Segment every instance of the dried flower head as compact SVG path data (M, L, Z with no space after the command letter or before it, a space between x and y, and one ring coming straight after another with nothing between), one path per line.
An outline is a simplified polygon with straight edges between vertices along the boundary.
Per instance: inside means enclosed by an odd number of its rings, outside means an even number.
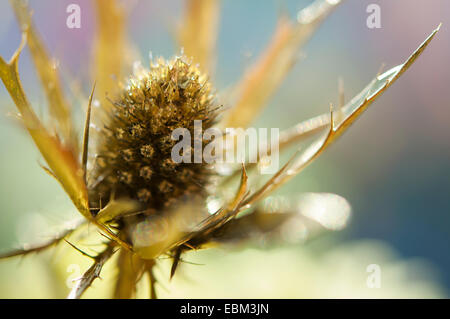
M322 133L306 149L296 152L287 163L259 187L254 187L249 181L258 177L254 167L267 160L259 157L257 165L231 166L229 176L221 176L219 166L202 163L176 163L171 155L175 142L171 134L177 127L189 130L192 142L197 144L194 121L201 120L204 129L215 127L247 127L268 101L294 63L299 49L330 12L339 4L339 0L317 0L299 13L297 22L282 17L266 50L236 85L234 102L229 111L222 111L207 76L212 69L219 8L218 1L188 0L186 14L179 32L179 42L185 53L170 60L158 59L147 69L138 66L126 84L120 84L130 69L127 64L129 54L124 31L125 22L123 10L114 0L95 0L98 25L96 37L94 79L101 112L92 108L93 89L89 99L83 141L78 141L71 109L63 93L58 73L33 24L25 1L11 2L24 34L21 46L8 62L0 58L0 77L19 111L24 125L49 167L43 168L59 182L85 220L81 225L63 232L49 242L33 245L0 256L4 258L41 251L57 244L88 223L95 225L102 235L104 250L95 256L85 255L93 259L93 264L70 292L69 298L79 298L99 275L104 264L117 252L118 275L113 297L126 298L134 296L137 282L147 273L150 279L152 299L156 296L153 268L161 256L173 258L171 276L173 276L184 252L207 247L212 243L219 244L244 241L263 236L267 240L290 237L285 234L293 227L308 225L312 219L287 208L273 206L269 212L257 204L300 172L334 142L417 58L435 35L436 29L405 62L376 77L362 92L344 106L343 100L338 109L303 122L280 133L280 152L316 133ZM34 112L21 85L18 69L18 60L26 40L47 98L52 123L44 124ZM321 195L319 201L333 200L333 205L342 205L342 198ZM338 229L341 225L326 223L318 219L324 228ZM99 130L90 138L91 121ZM240 178L240 184L234 187L232 181ZM189 157L194 151L187 150Z
M172 159L172 149L176 142L170 135L176 128L186 128L192 137L192 145L194 134L194 120L201 120L205 129L213 126L217 113L217 106L207 77L183 55L168 61L161 59L148 71L142 70L138 76L133 77L112 103L113 107L100 134L100 140L97 144L96 157L102 160L96 162L88 184L90 204L92 208L107 205L112 193L117 198L124 197L142 202L144 209L155 210L165 209L175 200L191 195L204 195L206 185L211 173L207 163L175 163Z

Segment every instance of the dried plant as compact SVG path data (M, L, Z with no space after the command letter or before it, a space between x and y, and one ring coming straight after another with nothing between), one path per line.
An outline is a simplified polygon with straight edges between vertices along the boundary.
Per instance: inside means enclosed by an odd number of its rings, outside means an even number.
M328 113L300 123L280 134L280 151L296 145L317 133L321 133L306 149L297 151L281 169L259 187L252 187L247 172L256 165L242 166L226 177L222 176L215 165L174 163L170 155L174 142L170 137L174 128L183 127L192 132L194 120L202 120L206 127L247 127L266 104L295 62L299 50L321 23L341 1L317 0L299 13L297 21L281 18L267 48L236 85L232 108L226 112L218 100L208 77L213 67L219 8L218 1L188 0L184 20L179 30L179 43L185 53L170 60L158 59L152 62L150 68L135 67L134 74L126 83L121 81L126 75L132 53L124 31L125 17L123 9L113 0L95 0L98 25L95 44L94 67L95 90L100 107L94 111L92 107L94 87L89 98L83 140L78 141L71 108L64 95L59 75L31 20L31 15L24 1L12 0L11 4L23 30L22 44L9 61L0 59L0 77L20 113L21 121L47 163L45 170L59 182L86 221L73 228L65 230L50 241L1 255L5 258L38 252L56 245L87 224L94 224L106 240L103 251L93 257L79 250L94 261L70 293L69 298L79 298L99 275L104 264L117 252L118 277L115 285L114 298L134 297L137 283L145 274L151 279L151 298L156 298L153 269L161 256L173 258L172 277L184 253L217 244L248 241L257 236L275 240L283 227L299 215L292 211L267 212L258 204L276 189L298 174L327 148L390 86L411 66L436 34L436 29L404 63L378 75L351 101ZM27 42L48 102L50 121L44 124L34 112L22 87L18 72L18 59ZM206 203L211 194L223 194L221 207L211 212ZM91 121L97 129L89 147ZM231 181L240 176L240 182L234 190ZM226 196L231 189L234 195Z

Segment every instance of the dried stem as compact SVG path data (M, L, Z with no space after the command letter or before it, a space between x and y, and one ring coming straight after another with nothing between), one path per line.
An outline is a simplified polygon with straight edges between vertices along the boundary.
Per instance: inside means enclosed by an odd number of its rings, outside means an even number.
M103 252L102 252L94 258L94 263L83 275L72 289L67 298L68 299L79 299L83 294L92 284L95 279L100 277L101 270L106 262L115 252L114 248L117 244L115 242L111 241Z
M119 271L118 276L116 282L114 293L114 299L129 299L135 297L136 291L136 285L144 271L144 264L140 258L135 254L131 252L125 250L121 250L117 262L117 267Z
M150 294L150 299L157 299L156 288L155 290L156 279L153 272L153 269L155 265L155 261L153 260L147 262L147 272L149 276Z
M38 244L28 245L30 244L24 245L23 248L0 254L0 259L8 258L13 257L20 256L24 256L33 253L38 253L46 249L56 245L73 232L86 222L85 221L81 221L74 226L69 229L64 230L64 231L57 234L52 239L42 243Z

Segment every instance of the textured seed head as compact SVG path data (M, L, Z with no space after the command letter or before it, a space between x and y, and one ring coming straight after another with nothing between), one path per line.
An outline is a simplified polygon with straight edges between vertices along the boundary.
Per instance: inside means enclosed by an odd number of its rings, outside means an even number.
M126 197L140 201L147 207L148 211L158 211L188 195L196 196L205 194L205 187L208 183L210 174L207 164L189 163L175 163L171 158L172 147L178 142L171 138L172 131L177 128L187 128L191 134L191 145L193 145L194 129L194 120L201 120L203 130L212 126L216 116L215 98L211 91L211 86L204 75L184 57L178 57L168 61L159 58L157 65L153 65L148 73L135 78L131 78L127 86L113 102L112 110L97 143L97 159L94 167L90 191L91 207L98 207L101 200L103 206L109 201L111 193L116 197Z

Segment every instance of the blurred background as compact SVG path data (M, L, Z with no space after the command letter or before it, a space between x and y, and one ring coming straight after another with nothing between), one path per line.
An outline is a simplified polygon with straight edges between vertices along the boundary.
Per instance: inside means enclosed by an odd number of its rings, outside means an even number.
M188 255L185 259L202 265L183 264L181 275L169 283L167 266L162 265L156 273L161 282L157 288L162 297L189 297L378 298L409 298L448 297L450 289L450 98L447 91L450 80L450 2L446 0L347 0L328 18L302 52L305 57L294 67L255 126L287 128L300 121L327 111L330 102L338 103L338 77L343 78L347 100L358 93L376 75L382 64L389 68L402 63L442 21L443 26L430 46L411 68L354 125L350 130L321 157L279 192L293 198L304 192L331 192L345 197L353 207L352 216L346 228L303 244L266 250L250 248L236 250L218 249ZM43 237L53 227L78 215L58 184L38 166L43 161L29 138L10 115L15 107L2 85L0 91L0 251ZM288 13L293 19L298 11L311 2L303 0L263 1L254 0L238 1L224 0L222 6L214 81L219 91L230 87L264 48L281 13ZM95 22L91 2L87 0L41 0L29 2L34 11L34 21L68 83L76 78L85 94L90 90L89 67ZM0 261L0 298L64 297L73 278L88 267L90 261L62 247L43 255ZM183 13L183 1L150 0L146 1L125 1L129 11L128 34L147 63L148 52L168 57L178 53L174 40L175 27ZM20 32L8 3L3 0L0 4L0 54L8 59L20 43ZM45 101L28 53L25 49L19 67L24 86L32 103L38 111ZM81 6L81 29L68 29L66 8L72 2ZM381 29L368 29L366 7L374 2L381 7ZM105 269L104 280L96 282L87 297L107 296L108 280L115 272ZM367 267L372 264L380 265L381 282L380 288L369 288ZM73 96L74 105L79 106Z

